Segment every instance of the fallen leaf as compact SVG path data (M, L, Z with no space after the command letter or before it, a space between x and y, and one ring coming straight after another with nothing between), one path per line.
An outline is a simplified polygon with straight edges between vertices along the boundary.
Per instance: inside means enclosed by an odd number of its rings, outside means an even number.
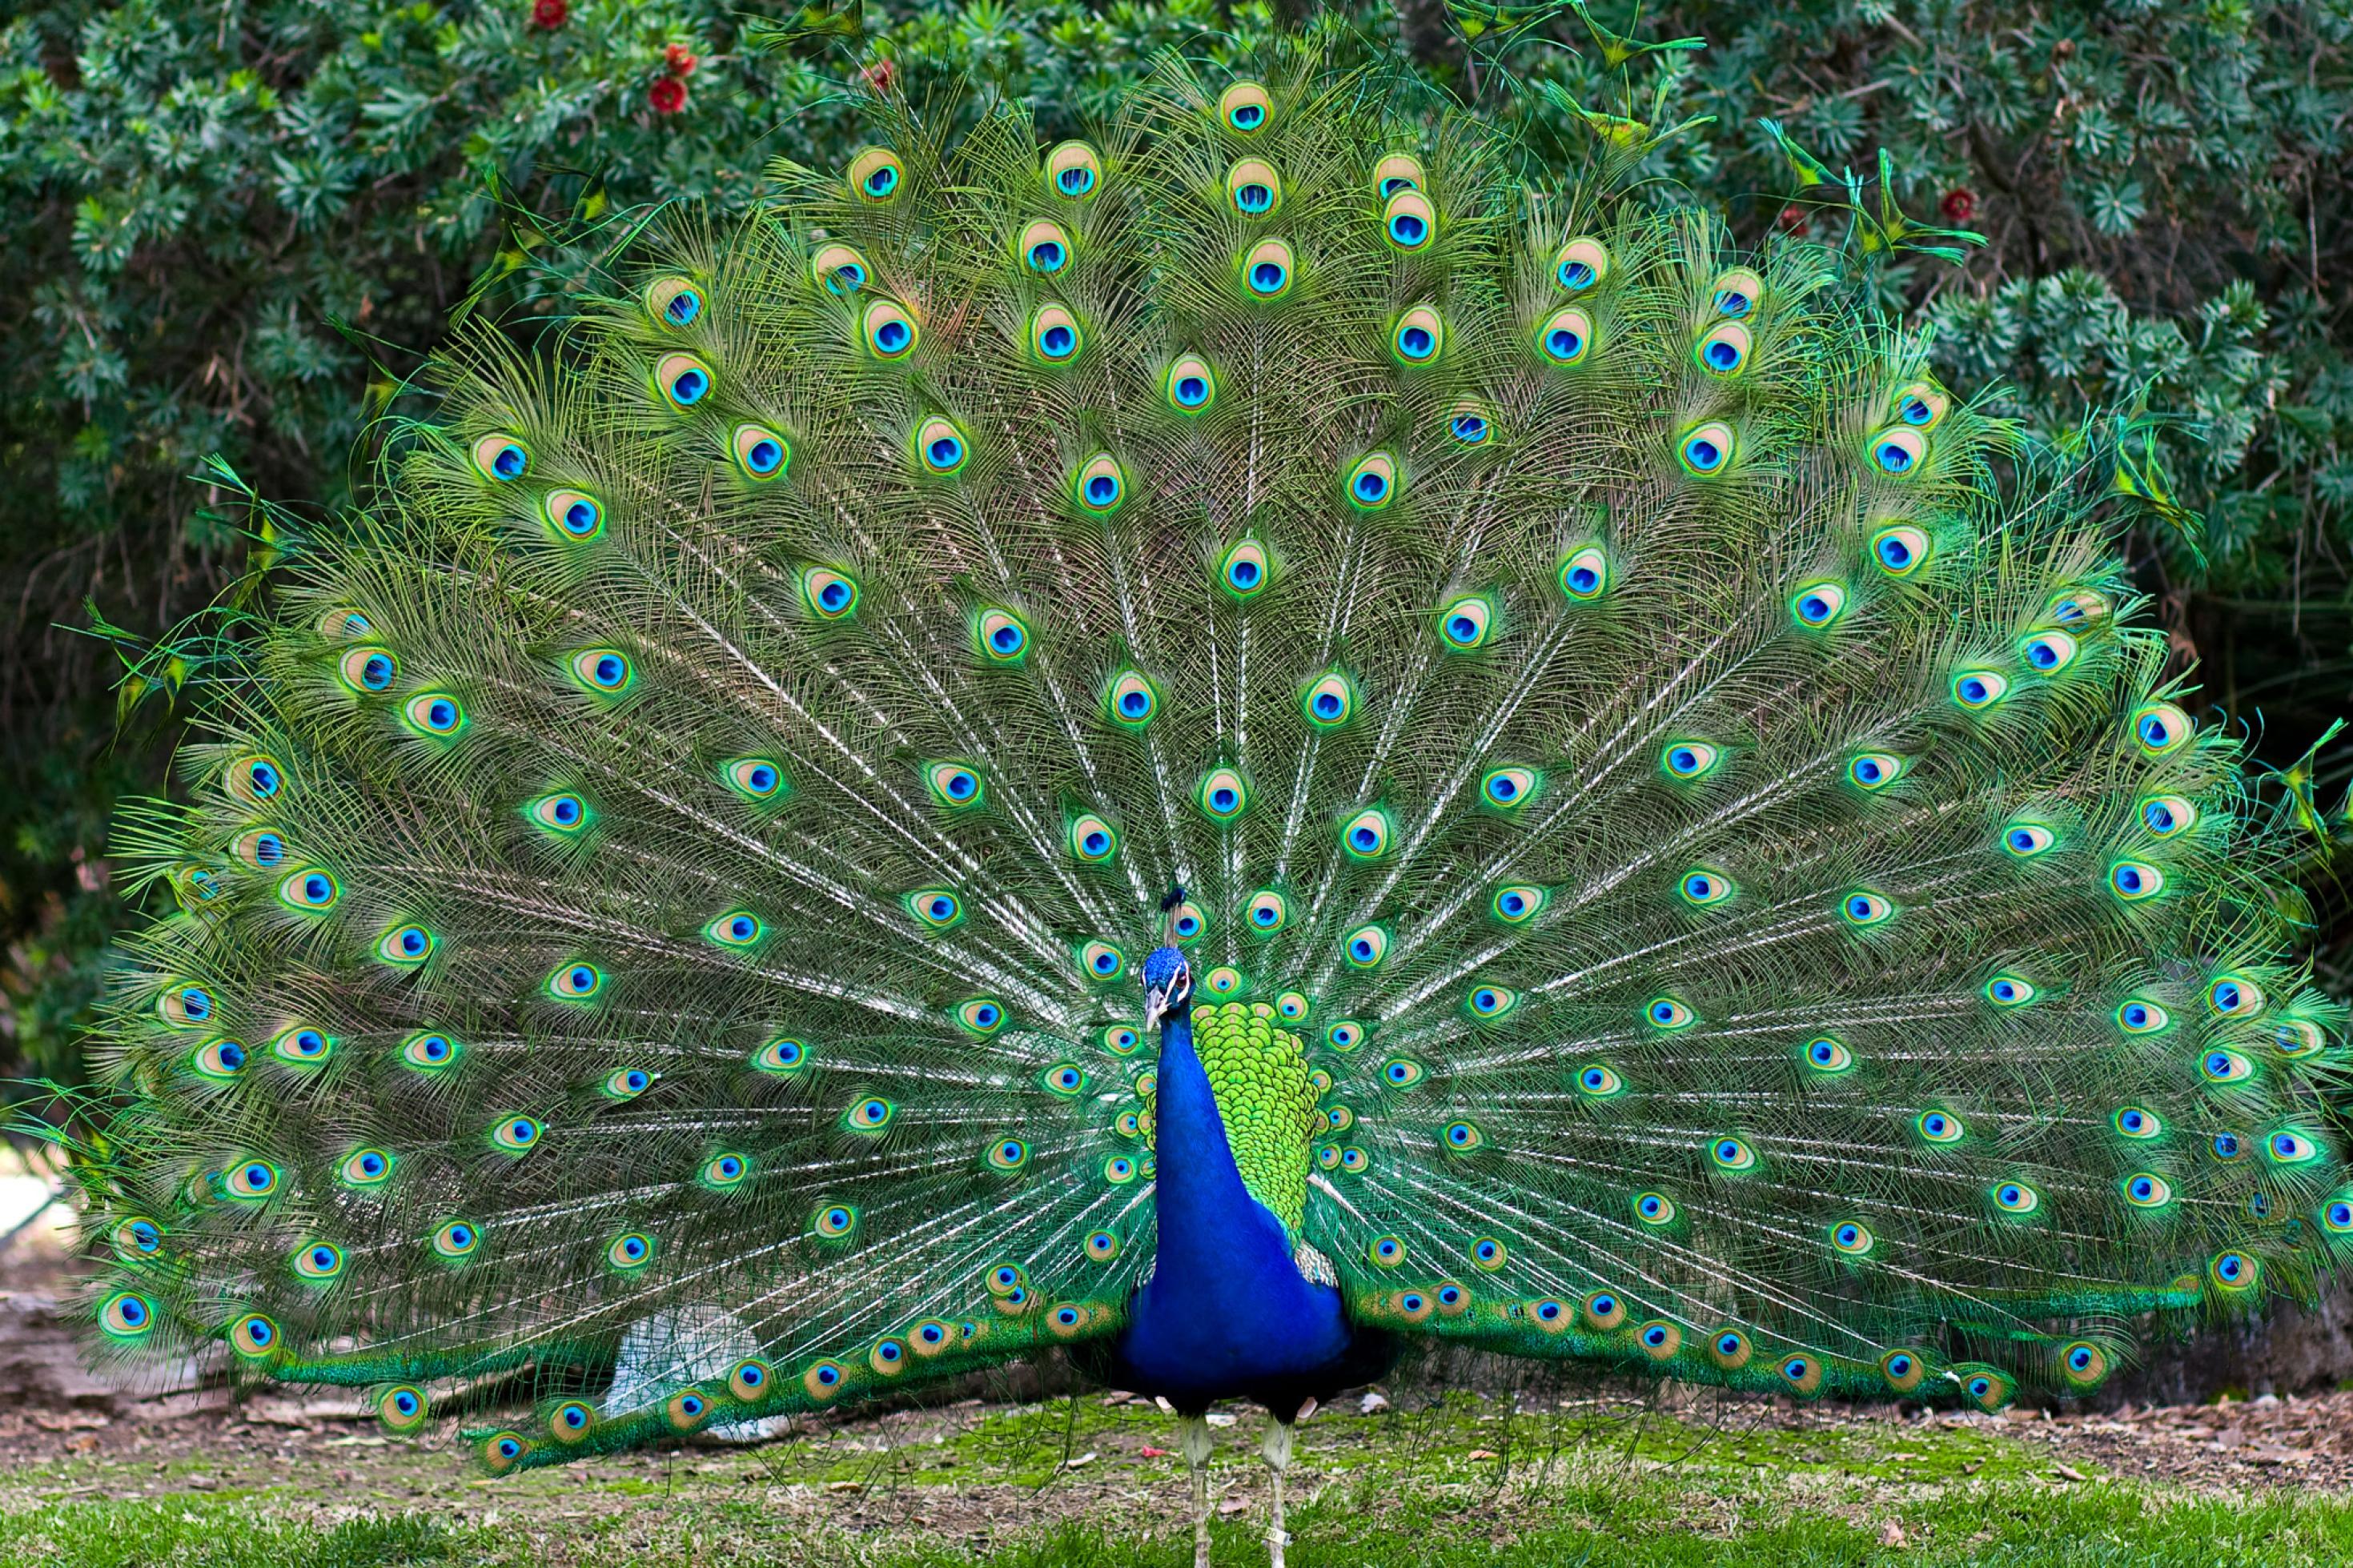
M1100 1457L1097 1451L1091 1451L1086 1454L1071 1458L1065 1462L1065 1469L1075 1469L1092 1464Z
M1247 1499L1228 1499L1219 1504L1218 1511L1220 1515L1229 1517L1247 1511L1250 1505Z
M1377 1391L1372 1391L1363 1395L1359 1403L1360 1415L1370 1415L1388 1409L1390 1403L1387 1396Z
M1237 1424L1238 1417L1232 1414L1222 1412L1211 1412L1205 1417L1207 1424L1212 1427L1221 1428L1231 1427Z
M1481 1448L1472 1450L1467 1455L1468 1458L1474 1461L1497 1459L1501 1456L1494 1450Z
M2071 1481L2083 1482L2089 1481L2092 1477L2065 1463L2054 1464L2055 1472L2060 1476Z

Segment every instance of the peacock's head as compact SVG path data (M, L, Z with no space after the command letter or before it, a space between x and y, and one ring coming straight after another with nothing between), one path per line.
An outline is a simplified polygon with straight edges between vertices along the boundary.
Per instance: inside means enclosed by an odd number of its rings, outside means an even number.
M1157 947L1147 957L1142 970L1146 993L1145 1014L1146 1027L1155 1026L1172 1013L1181 1016L1192 992L1192 978L1187 959L1181 950L1171 945Z

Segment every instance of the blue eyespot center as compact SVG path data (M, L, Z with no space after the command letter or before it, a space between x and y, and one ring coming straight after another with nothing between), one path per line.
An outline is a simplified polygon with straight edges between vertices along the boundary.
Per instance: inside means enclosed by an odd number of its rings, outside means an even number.
M1409 247L1419 245L1427 236L1428 228L1426 222L1417 213L1402 212L1393 216L1389 224L1390 235L1398 243Z
M773 472L781 465L784 456L782 447L777 442L764 437L754 441L746 455L746 461L752 471L764 476Z
M1279 290L1284 284L1287 275L1286 270L1280 263L1267 260L1256 263L1251 268L1250 279L1252 289L1262 294L1271 294Z
M882 322L876 331L876 343L883 352L894 353L904 348L909 339L910 330L906 322L893 319Z

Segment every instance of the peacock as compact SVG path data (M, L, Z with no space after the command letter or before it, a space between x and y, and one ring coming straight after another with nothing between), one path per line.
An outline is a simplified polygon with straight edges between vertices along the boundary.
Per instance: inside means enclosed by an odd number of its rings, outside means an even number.
M497 1413L465 1439L492 1474L855 1405L1048 1353L1177 1412L1204 1563L1211 1403L1265 1405L1275 1563L1294 1420L1419 1347L1448 1346L1804 1399L1903 1399L1978 1409L2097 1386L2156 1325L2309 1290L2353 1247L2353 1185L2330 1126L2348 1019L2295 959L2306 795L2264 784L2229 728L2195 723L2121 556L2119 518L2164 496L2119 416L2052 446L1938 384L1923 339L1880 310L1866 256L1793 232L1743 250L1718 216L1645 186L1649 127L1595 114L1592 154L1562 169L1403 74L1290 43L1233 70L1173 59L1124 89L1088 138L1048 143L1024 105L872 104L872 139L828 170L777 165L776 200L747 217L650 220L575 287L586 304L534 345L467 325L420 385L430 412L385 419L359 512L279 531L267 589L214 655L175 795L127 814L114 854L161 912L125 943L95 1054L119 1110L80 1152L100 1352L208 1359L243 1378L359 1387L392 1432L420 1433L454 1403ZM1866 253L1930 247L1849 182Z

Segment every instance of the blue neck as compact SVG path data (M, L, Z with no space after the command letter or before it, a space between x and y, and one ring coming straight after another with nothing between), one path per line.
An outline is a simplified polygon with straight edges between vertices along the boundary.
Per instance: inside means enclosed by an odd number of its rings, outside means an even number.
M1181 1407L1200 1408L1215 1399L1285 1388L1340 1358L1351 1340L1336 1290L1304 1280L1293 1262L1294 1243L1277 1216L1248 1192L1238 1171L1208 1078L1194 1050L1189 1016L1176 1016L1164 1025L1155 1114L1157 1237L1155 1274L1132 1303L1130 1324L1116 1347L1123 1387L1168 1397Z

